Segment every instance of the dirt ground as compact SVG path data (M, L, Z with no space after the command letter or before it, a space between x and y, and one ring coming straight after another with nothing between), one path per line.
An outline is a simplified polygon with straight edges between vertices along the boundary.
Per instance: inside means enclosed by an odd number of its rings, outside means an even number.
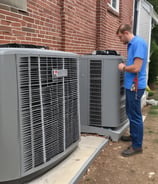
M155 107L150 105L148 105L143 108L142 112L146 117L144 123L144 134L143 149L143 153L141 154L134 155L130 157L122 157L121 154L122 150L126 149L130 144L130 142L123 142L120 140L116 142L109 141L109 142L92 163L85 174L80 180L77 184L158 184L158 106ZM158 89L154 93L153 99L158 100Z

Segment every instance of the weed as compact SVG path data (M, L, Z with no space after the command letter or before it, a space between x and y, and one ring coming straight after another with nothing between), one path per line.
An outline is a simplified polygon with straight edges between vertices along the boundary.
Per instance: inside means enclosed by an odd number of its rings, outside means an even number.
M156 133L152 130L151 129L150 127L146 127L145 130L146 128L146 133L153 134L151 133Z
M150 134L154 133L154 131L150 130L147 132Z
M154 96L154 92L153 91L149 91L148 94L149 97Z
M154 99L157 100L158 100L158 96L155 96Z
M149 113L151 115L158 115L158 112L153 110L150 110Z
M158 143L158 139L154 139L153 141L154 143Z
M158 106L151 106L150 111L149 109L149 114L152 115L158 115Z
M153 110L158 109L158 106L151 106L151 109L155 109Z

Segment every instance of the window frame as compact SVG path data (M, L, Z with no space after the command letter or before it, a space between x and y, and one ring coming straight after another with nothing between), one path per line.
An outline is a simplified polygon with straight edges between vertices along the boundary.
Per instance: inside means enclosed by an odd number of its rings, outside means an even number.
M116 7L113 6L114 0L111 0L109 4L110 6L114 11L119 12L119 8L120 0L115 0L116 2Z

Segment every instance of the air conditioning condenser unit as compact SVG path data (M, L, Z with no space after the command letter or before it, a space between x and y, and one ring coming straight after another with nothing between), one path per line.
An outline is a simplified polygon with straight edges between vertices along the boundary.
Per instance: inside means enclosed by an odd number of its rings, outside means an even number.
M78 61L78 57L76 54L65 52L37 49L15 48L1 48L0 53L0 183L23 183L41 173L54 166L62 160L76 148L80 139L79 112Z
M80 70L80 110L81 128L81 132L104 134L106 130L110 129L113 130L118 128L122 126L127 122L127 118L125 110L125 91L123 86L124 80L123 73L118 70L118 64L125 60L122 56L118 55L98 55L92 54L94 55L85 55L81 56L79 60Z

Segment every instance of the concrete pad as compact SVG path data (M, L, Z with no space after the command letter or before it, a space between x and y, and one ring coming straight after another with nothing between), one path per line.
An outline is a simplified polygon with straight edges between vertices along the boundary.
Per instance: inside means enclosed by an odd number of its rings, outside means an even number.
M55 167L43 175L36 179L28 183L29 184L72 184L76 183L79 179L84 173L91 162L97 155L106 144L108 141L109 140L104 137L96 136L87 135L89 136L81 136L81 140L79 143L79 145L76 150L63 161Z
M128 128L129 127L129 123L128 118L122 126L111 129L111 128L100 127L96 127L87 125L81 125L81 132L88 133L94 133L100 135L106 136L110 138L112 139L110 140L117 142L119 139L124 133Z

